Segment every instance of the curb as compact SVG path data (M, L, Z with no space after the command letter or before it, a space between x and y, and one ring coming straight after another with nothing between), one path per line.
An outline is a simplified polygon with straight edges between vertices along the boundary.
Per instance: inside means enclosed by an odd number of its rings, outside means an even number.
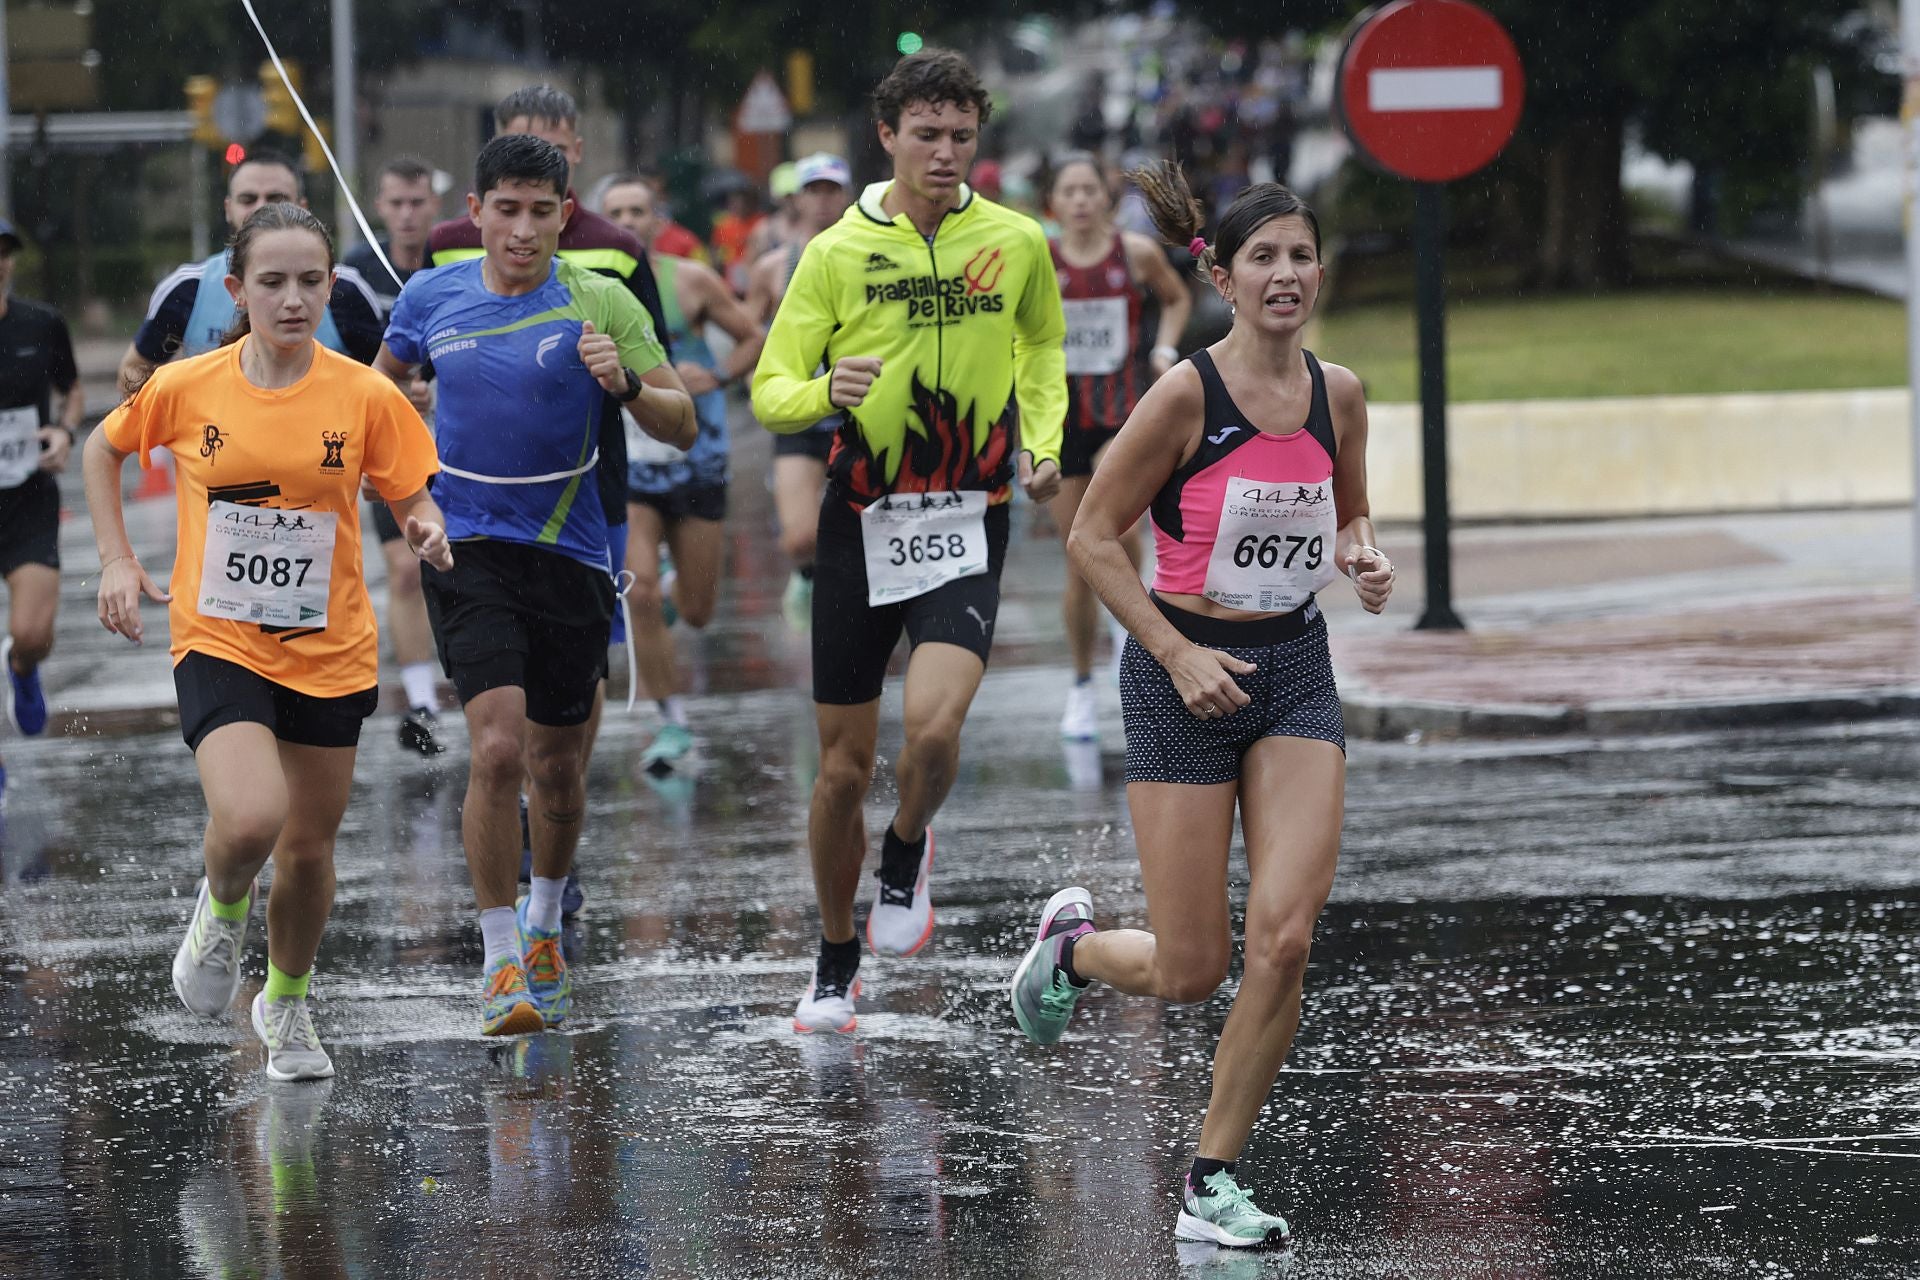
M1449 739L1569 736L1573 735L1624 736L1749 727L1840 722L1920 716L1920 687L1896 687L1764 697L1644 702L1598 702L1588 705L1467 703L1389 698L1369 691L1342 695L1348 737L1360 740L1393 741L1411 737Z

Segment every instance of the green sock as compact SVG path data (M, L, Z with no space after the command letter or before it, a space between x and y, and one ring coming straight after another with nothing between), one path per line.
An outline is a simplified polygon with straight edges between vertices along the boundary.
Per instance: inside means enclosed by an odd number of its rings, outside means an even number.
M232 922L244 920L247 916L250 905L250 895L244 897L238 902L230 904L220 902L209 889L208 898L211 913L216 918Z
M304 998L308 995L311 971L295 977L287 975L270 960L267 967L267 978L264 993L269 1001L287 998Z

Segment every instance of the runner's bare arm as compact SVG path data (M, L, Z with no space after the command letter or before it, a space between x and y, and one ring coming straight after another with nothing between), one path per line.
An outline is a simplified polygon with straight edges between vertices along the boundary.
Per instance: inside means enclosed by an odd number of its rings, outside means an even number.
M425 486L409 496L387 504L396 524L402 529L406 545L417 557L443 572L450 571L453 565L453 555L445 531L445 518Z
M1366 451L1368 424L1364 392L1358 377L1342 366L1322 362L1337 446L1333 488L1339 528L1336 538L1334 564L1354 581L1356 591L1368 612L1381 613L1392 592L1395 574L1391 562L1376 549L1367 488Z
M745 305L748 314L761 326L769 325L778 306L777 284L783 265L784 251L776 251L762 255L754 264L749 275L749 284Z
M373 362L372 368L393 380L403 391L409 391L418 366L404 362L394 354L389 346L383 343Z
M628 371L621 361L620 349L611 335L597 332L591 321L584 324L577 350L586 368L607 392L621 399L630 414L649 436L683 449L691 447L698 437L698 422L691 399L680 376L670 364L661 364L638 375L638 395L629 400Z
M170 602L171 596L156 585L139 563L126 532L120 485L122 465L128 456L108 443L105 431L97 429L90 435L83 452L83 474L89 512L93 523L102 568L97 596L97 614L104 628L140 643L144 632L139 603L142 595L161 603Z
M737 299L718 274L703 266L695 278L704 296L701 310L704 320L717 325L734 340L735 345L722 370L722 384L731 384L751 373L758 361L766 336L764 328L754 320L750 308Z
M1189 366L1176 370L1150 387L1110 446L1086 492L1067 540L1068 553L1087 582L1114 615L1152 653L1164 663L1168 654L1189 643L1153 606L1119 537L1138 520L1160 488L1195 447L1204 416L1204 394L1198 373Z
M1159 303L1160 313L1150 363L1156 377L1161 376L1178 361L1178 347L1192 311L1192 296L1182 278L1174 270L1159 246L1148 237L1132 232L1123 232L1123 242L1137 278L1143 281Z

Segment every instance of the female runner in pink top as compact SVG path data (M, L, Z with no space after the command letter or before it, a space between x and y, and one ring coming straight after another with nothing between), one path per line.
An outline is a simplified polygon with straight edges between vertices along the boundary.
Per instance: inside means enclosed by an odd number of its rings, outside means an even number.
M1356 375L1318 361L1301 343L1323 277L1317 219L1293 193L1272 183L1251 187L1227 209L1211 247L1199 238L1200 210L1175 166L1135 174L1165 239L1190 245L1235 316L1229 336L1176 367L1144 394L1090 485L1068 540L1073 562L1131 634L1122 664L1128 792L1152 930L1095 930L1089 891L1063 888L1042 909L1037 939L1013 978L1011 997L1020 1027L1038 1043L1058 1041L1080 994L1096 979L1128 993L1187 1003L1207 999L1227 976L1232 947L1226 873L1237 807L1250 865L1243 978L1215 1054L1213 1090L1191 1169L1183 1181L1175 1235L1236 1248L1282 1242L1290 1232L1284 1219L1257 1209L1234 1167L1294 1037L1313 926L1333 883L1342 815L1345 760L1341 712L1316 595L1346 573L1367 610L1379 613L1393 591L1393 567L1373 545L1366 486L1366 404ZM1159 559L1152 594L1142 587L1120 543L1120 534L1150 509Z

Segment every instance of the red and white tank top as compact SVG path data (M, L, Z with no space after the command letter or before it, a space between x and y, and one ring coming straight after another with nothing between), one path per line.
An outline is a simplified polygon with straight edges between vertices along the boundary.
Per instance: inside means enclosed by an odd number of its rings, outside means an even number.
M1069 404L1065 425L1068 430L1116 429L1124 423L1151 381L1150 351L1142 333L1145 298L1130 269L1121 235L1115 232L1109 254L1091 267L1076 267L1065 261L1057 237L1048 241L1058 278L1067 327L1065 346Z
M1201 595L1227 607L1250 612L1288 612L1303 606L1333 579L1337 523L1332 480L1336 445L1323 372L1312 353L1304 353L1312 384L1311 403L1305 423L1287 435L1263 431L1250 422L1233 402L1208 351L1202 350L1190 357L1205 388L1205 426L1199 449L1168 480L1150 504L1158 557L1153 589L1162 593Z

